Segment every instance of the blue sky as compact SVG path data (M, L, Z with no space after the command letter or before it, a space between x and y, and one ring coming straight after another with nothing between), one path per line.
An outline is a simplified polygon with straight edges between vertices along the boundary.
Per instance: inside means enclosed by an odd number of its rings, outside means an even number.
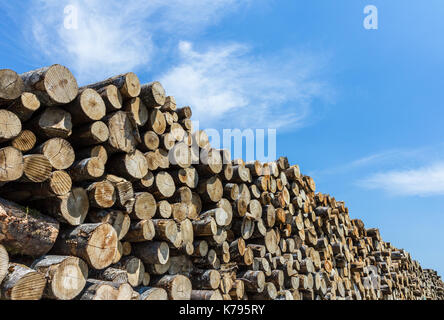
M425 267L435 268L444 275L444 253L441 235L444 229L444 143L442 139L444 57L444 4L439 0L371 0L300 1L292 0L213 0L129 1L82 1L0 1L0 68L10 68L22 72L45 65L60 63L70 68L82 85L122 72L135 71L144 82L160 79L169 94L176 96L179 104L192 106L195 120L213 128L277 128L277 156L286 155L292 163L298 163L304 173L313 176L319 190L346 201L352 218L361 218L368 227L379 227L384 239L399 247L407 249ZM378 30L367 30L363 27L364 9L369 4L378 8ZM70 4L78 8L78 27L75 31L64 28L64 8Z

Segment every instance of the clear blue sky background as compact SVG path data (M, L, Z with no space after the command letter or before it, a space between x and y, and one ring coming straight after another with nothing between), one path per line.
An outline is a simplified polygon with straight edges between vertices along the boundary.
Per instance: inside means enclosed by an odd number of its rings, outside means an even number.
M68 66L83 84L121 72L135 71L143 81L161 80L169 94L175 95L180 104L193 106L194 118L216 128L246 128L250 122L259 128L266 128L268 123L277 128L277 156L286 155L292 163L298 163L304 173L313 175L319 190L346 201L352 218L361 218L368 227L379 227L385 240L409 251L423 265L444 273L444 255L442 235L444 231L444 145L443 138L444 64L444 3L439 0L388 0L238 1L228 0L171 2L164 4L160 1L127 1L123 7L116 1L90 1L28 1L0 1L0 68L10 68L22 72L44 65L59 63ZM364 7L371 4L378 8L379 30L367 30L363 28ZM71 3L78 7L78 30L64 30L64 6Z

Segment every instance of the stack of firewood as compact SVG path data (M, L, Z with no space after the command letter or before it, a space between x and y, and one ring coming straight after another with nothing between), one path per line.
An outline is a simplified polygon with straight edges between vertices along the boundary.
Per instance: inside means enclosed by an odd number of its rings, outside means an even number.
M167 96L159 81L141 85L135 73L128 73L80 88L69 70L59 64L18 75L10 70L0 70L0 288L1 299L143 299L222 299L226 300L267 299L293 300L376 299L444 299L444 286L436 272L422 268L406 251L394 247L381 239L378 229L366 229L362 220L350 219L346 205L332 196L317 192L313 179L300 173L298 165L290 165L285 157L266 163L232 160L229 151L211 148L206 131L193 131L190 107L177 108L174 97Z

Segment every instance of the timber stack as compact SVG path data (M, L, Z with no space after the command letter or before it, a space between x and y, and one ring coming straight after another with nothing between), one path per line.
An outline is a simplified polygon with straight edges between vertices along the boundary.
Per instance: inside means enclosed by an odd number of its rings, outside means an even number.
M210 299L239 300L256 299L263 300L444 299L444 284L435 271L424 269L405 251L382 240L378 229L367 228L360 219L351 219L346 204L327 194L317 192L314 180L300 172L298 165L290 165L286 157L268 163L250 162L231 158L229 151L212 148L204 130L193 131L191 107L177 107L174 97L168 96L159 81L140 85L138 77L131 72L79 88L76 79L66 67L57 64L21 74L6 69L0 71L0 299L14 300L29 299L89 300L108 299L131 300L190 300Z

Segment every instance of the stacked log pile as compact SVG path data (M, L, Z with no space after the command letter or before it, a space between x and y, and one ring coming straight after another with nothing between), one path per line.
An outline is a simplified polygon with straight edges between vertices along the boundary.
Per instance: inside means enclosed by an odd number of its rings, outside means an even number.
M159 81L141 85L135 73L128 73L80 88L69 70L59 64L18 75L12 70L0 70L0 290L2 299L76 299L89 300L106 299L243 300L252 299L307 300L392 299L444 299L444 285L436 272L423 268L404 250L398 249L381 239L378 229L366 228L360 219L351 219L345 203L318 191L313 179L301 173L297 165L290 165L286 157L267 163L232 160L228 151L212 148L204 130L193 131L191 107L177 107L173 96L167 96Z

